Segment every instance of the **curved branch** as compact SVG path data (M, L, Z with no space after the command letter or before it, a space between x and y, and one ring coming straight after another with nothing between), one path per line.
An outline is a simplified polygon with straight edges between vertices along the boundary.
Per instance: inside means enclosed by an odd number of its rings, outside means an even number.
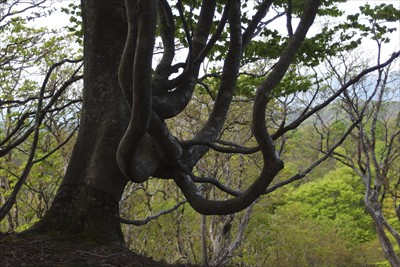
M130 1L126 1L126 9L128 24L128 31L124 49L119 66L118 73L118 80L124 97L130 110L132 111L133 91L133 64L135 56L136 46L137 41L138 37L138 23L136 19L138 15L135 5L137 5L137 0ZM133 6L131 8L128 2Z
M191 140L182 142L182 146L188 148L186 147L199 146L206 146L214 150L215 151L223 153L231 153L248 154L252 154L257 152L260 151L260 147L245 147L232 143L224 142L224 146L219 145L212 141L200 140L194 139L196 140ZM219 142L221 141L217 141L215 142Z
M269 169L264 169L256 181L245 191L236 197L231 199L220 201L205 199L189 175L175 175L174 180L185 196L191 206L198 212L205 215L226 215L238 212L244 209L250 205L261 195L262 195L271 180L273 179L283 166L279 165L272 166L272 163Z
M159 63L156 68L154 77L153 86L153 94L165 93L167 91L163 91L164 87L158 84L168 79L169 75L172 73L171 66L175 53L175 46L174 42L175 36L175 25L171 8L166 0L160 0L158 6L159 21L160 33L164 48L163 51L163 55Z
M215 139L220 133L227 116L233 97L239 70L242 51L242 43L241 24L240 17L241 13L240 6L240 1L231 1L229 11L230 39L230 44L222 72L221 79L221 83L219 87L217 96L211 113L204 127L196 134L195 139L210 141ZM208 149L205 147L192 147L193 159L196 161L204 155Z
M148 127L150 122L152 109L152 61L155 38L156 22L156 0L151 0L147 1L141 0L135 1L129 0L125 0L129 28L126 42L118 74L121 87L128 104L131 109L131 118L127 129L119 144L116 157L119 168L126 178L136 182L144 182L154 170L147 168L138 168L138 164L137 154L140 149L149 145L145 140ZM135 31L137 24L137 34ZM132 49L135 49L133 55Z
M253 116L253 131L256 139L260 146L263 156L264 166L258 178L248 189L238 196L234 198L222 201L209 200L203 197L191 178L187 175L181 173L177 173L174 180L185 196L191 206L198 212L206 215L213 214L217 214L222 215L234 213L244 209L253 203L259 196L263 194L271 182L283 167L283 163L277 156L271 136L267 133L265 122L265 112L266 106L270 93L283 77L289 66L296 52L302 43L308 30L312 24L316 15L320 1L310 0L307 5L298 27L283 53L275 68L263 83L258 88L254 105ZM234 4L238 4L237 0Z
M179 85L172 91L161 95L157 95L153 96L153 105L152 109L161 119L166 119L174 117L182 111L188 104L192 96L193 91L195 87L196 82L194 77L190 77L186 74L180 74L182 75L186 75L189 77L184 77L184 81Z
M195 61L195 60L203 50L207 44L207 40L210 33L216 7L216 1L212 0L205 0L202 4L197 25L192 39L183 18L182 20L189 44L189 53L186 62L185 69L181 75L171 81L167 80L165 82L162 90L167 93L154 96L153 101L153 110L160 118L165 119L173 117L180 113L188 104L192 96L202 61ZM182 1L178 1L177 5L181 18L183 15Z

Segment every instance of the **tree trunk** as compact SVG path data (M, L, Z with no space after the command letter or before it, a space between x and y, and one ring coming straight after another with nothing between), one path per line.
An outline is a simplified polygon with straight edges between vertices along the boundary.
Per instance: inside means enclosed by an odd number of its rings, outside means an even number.
M207 241L207 218L205 215L201 215L201 238L202 256L202 266L208 266L208 260Z
M365 201L367 210L373 219L377 232L378 238L382 247L382 251L385 257L392 266L400 266L400 260L396 253L392 243L386 233L385 228L386 228L384 224L385 220L379 207L380 205L377 199L372 198L372 203L368 200Z
M86 0L82 2L84 30L84 72L83 103L80 128L77 141L65 176L50 209L41 221L34 226L31 231L47 232L51 231L74 237L87 239L109 243L124 243L119 220L119 201L127 182L119 170L115 158L116 150L129 121L129 111L118 84L118 67L123 50L127 31L126 15L123 1L108 1Z

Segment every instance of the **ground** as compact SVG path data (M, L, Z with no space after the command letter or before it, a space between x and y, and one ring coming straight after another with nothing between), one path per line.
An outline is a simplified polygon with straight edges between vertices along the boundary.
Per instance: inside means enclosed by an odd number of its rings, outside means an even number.
M107 246L102 246L97 244L85 242L80 242L69 240L35 236L27 237L0 233L0 267L29 266L54 267L63 267L72 266L76 267L93 266L108 266L112 267L121 266L130 266L134 267L143 266L155 266L159 267L186 266L184 265L172 265L156 261L150 258L143 256L137 254L124 247Z

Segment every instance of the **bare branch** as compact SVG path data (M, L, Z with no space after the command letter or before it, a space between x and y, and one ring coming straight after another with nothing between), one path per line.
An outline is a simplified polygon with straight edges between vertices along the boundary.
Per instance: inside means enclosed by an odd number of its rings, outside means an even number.
M33 162L31 163L36 164L46 159L56 152L62 147L70 141L75 134L79 126L76 126L74 130L70 133L68 137L57 146L53 149L40 158L33 161Z
M33 133L35 126L33 126L24 131L19 137L13 140L12 139L19 135L27 119L35 114L35 112L27 112L22 115L18 120L15 126L8 134L4 139L0 141L0 146L4 145L11 140L11 143L7 144L5 148L0 149L0 157L5 155L14 148L22 143ZM58 91L52 95L50 100L44 108L40 112L46 114L44 113L52 112L52 106L54 105L61 95L71 84L83 78L82 76L76 76L76 71L71 78L64 82ZM42 83L40 91L44 91L47 86L51 75L56 68L66 63L77 63L83 60L81 59L73 60L65 59L61 61L52 65L49 69L43 82ZM46 99L43 95L42 103ZM38 101L41 96L38 97Z
M14 1L16 2L11 3L6 13L0 17L0 22L2 22L8 18L12 16L20 15L21 14L31 9L32 9L36 8L40 6L47 1L45 0L43 0L36 3L33 0L27 7L17 10L13 9L13 7L18 5L20 2L20 0ZM0 25L0 29L1 29L7 25L7 23L3 25ZM5 0L4 4L6 2Z
M160 216L168 214L176 210L181 206L188 202L185 200L176 204L176 205L169 209L161 211L142 220L130 220L122 218L120 218L120 222L124 224L128 224L136 226L141 226L146 224L153 220L158 219Z
M312 164L305 170L282 182L276 184L269 188L265 191L265 194L268 194L274 191L283 186L291 183L295 181L299 180L303 178L314 169L323 162L330 157L331 157L334 152L334 150L340 146L346 139L357 125L361 122L362 118L363 117L361 117L349 127L349 129L342 135L341 139L326 152L325 152L323 157L316 161Z
M292 130L296 128L303 122L318 111L324 108L334 100L340 95L348 88L352 85L356 83L363 77L367 74L385 67L388 65L400 56L400 51L399 51L392 54L390 58L385 62L381 64L368 68L362 71L357 75L344 84L344 85L331 96L327 100L311 109L311 110L304 114L303 114L294 121L279 131L275 132L272 136L274 140L286 132Z

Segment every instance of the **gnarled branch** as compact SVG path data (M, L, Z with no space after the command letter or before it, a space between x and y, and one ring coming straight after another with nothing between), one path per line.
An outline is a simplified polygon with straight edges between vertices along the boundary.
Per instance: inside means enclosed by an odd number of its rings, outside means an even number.
M125 3L128 20L128 34L118 73L121 88L124 94L126 100L131 110L131 118L127 129L118 147L116 158L119 167L126 178L136 182L142 182L148 179L151 174L157 167L156 153L152 153L151 142L148 137L147 132L151 117L152 109L152 62L157 16L156 12L157 6L156 0L151 0L147 1L141 0L136 1L130 0L126 0ZM141 151L149 157L141 157L141 160L146 160L145 163L139 161L137 155Z

